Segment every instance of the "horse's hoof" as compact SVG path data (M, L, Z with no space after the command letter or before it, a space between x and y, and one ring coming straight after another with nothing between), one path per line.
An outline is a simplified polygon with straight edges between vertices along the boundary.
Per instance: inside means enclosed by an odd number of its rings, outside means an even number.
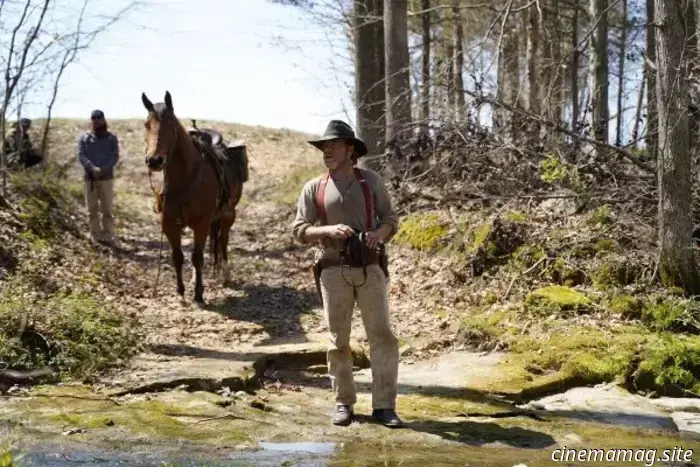
M204 309L206 308L206 304L203 300L201 301L196 300L193 302L195 306L199 309Z

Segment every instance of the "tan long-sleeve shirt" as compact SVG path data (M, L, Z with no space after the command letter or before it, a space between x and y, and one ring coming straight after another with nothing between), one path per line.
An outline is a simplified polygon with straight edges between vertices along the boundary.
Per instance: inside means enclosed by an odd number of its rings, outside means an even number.
M353 174L346 180L336 181L329 177L325 190L325 204L326 217L328 225L345 224L358 232L367 231L364 195L362 187ZM396 233L399 225L398 217L383 179L377 172L367 169L360 169L370 189L373 201L372 214L374 221L373 230L384 224L391 225L391 232L385 240L387 243ZM304 243L303 236L304 231L309 227L320 221L316 204L316 198L320 183L325 178L324 174L305 183L298 201L296 217L292 225L292 233L296 240ZM338 253L342 248L343 240L324 238L321 242L323 257L337 257Z

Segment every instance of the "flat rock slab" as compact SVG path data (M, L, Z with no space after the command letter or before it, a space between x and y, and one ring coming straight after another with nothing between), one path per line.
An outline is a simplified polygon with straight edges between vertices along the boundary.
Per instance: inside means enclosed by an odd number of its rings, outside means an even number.
M301 369L315 365L326 364L327 345L319 342L306 342L308 343L239 348L236 352L223 351L219 349L195 348L176 345L162 345L154 347L151 352L138 355L131 360L128 367L106 381L108 385L118 389L114 396L158 391L180 387L192 391L214 391L226 386L233 391L247 389L270 367L281 369ZM370 363L361 350L353 349L355 364L362 368L367 367Z
M433 359L414 363L408 359L400 363L398 374L399 392L412 392L416 389L420 389L424 392L439 392L447 390L460 390L467 389L470 378L487 379L494 373L496 366L503 360L504 354L495 352L487 354L479 352L456 352L442 355ZM355 380L360 383L369 384L371 380L371 369L364 369L355 373Z
M687 439L700 440L700 414L692 412L675 412L671 415L675 423L682 438Z
M672 414L652 399L632 394L612 384L606 384L593 387L581 387L571 389L563 393L549 396L518 407L531 410L542 410L581 419L613 424L654 429L664 429L677 430Z

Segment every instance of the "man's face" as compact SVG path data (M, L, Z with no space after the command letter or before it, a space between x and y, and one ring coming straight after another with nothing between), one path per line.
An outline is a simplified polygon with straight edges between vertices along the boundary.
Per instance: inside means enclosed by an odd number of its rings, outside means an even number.
M31 124L24 124L20 126L22 127L21 128L22 132L27 133L29 130L31 126Z
M103 118L94 118L96 119L92 119L92 125L95 130L101 130L105 128L105 119Z
M353 149L352 145L343 140L339 139L325 142L323 146L324 162L326 166L329 170L337 170L351 165L351 157Z

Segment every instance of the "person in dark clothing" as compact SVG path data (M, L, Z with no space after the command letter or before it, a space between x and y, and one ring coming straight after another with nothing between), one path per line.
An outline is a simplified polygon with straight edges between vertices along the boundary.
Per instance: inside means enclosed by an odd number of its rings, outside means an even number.
M30 119L26 118L21 118L19 122L15 123L10 131L7 133L4 144L7 163L9 167L19 167L30 168L42 162L43 158L42 154L34 148L30 138L29 132L32 123Z
M89 212L90 228L93 239L102 243L113 244L114 240L113 189L114 169L119 159L119 144L117 136L109 131L107 125L104 114L101 110L94 110L91 115L91 130L83 134L78 141L78 159L84 170L85 190L85 199ZM102 228L100 228L100 221L98 216L100 209L102 214Z

